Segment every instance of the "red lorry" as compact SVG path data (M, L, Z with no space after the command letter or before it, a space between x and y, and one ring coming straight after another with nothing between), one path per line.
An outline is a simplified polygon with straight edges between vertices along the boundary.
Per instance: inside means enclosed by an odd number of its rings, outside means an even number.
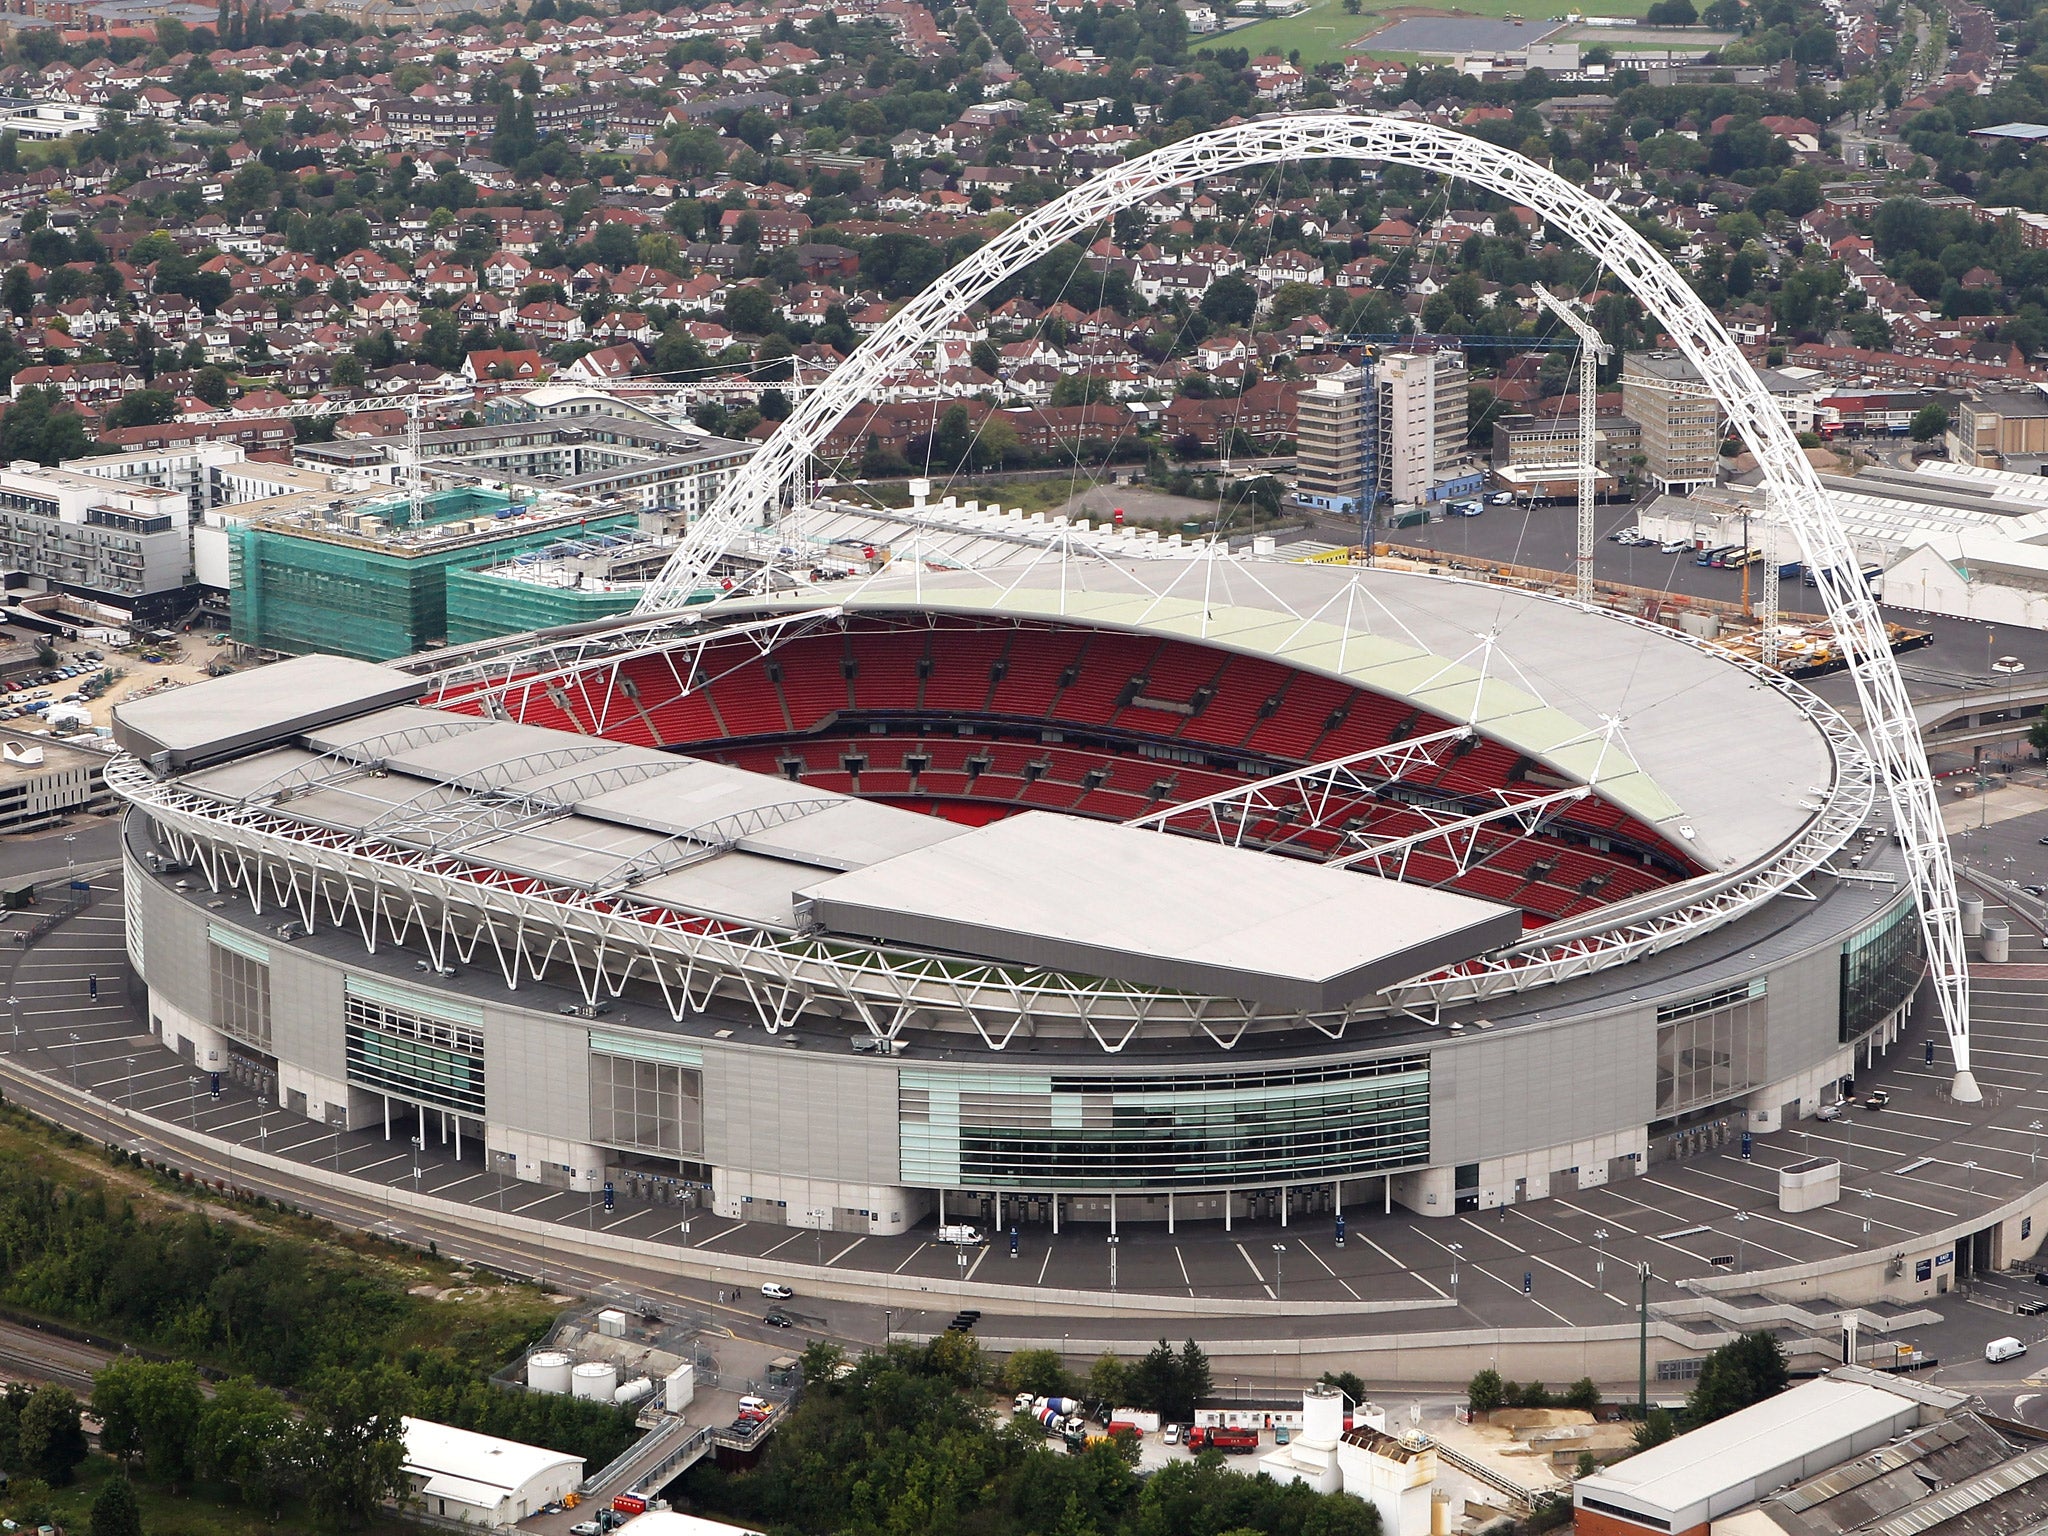
M1228 1454L1251 1454L1257 1450L1259 1443L1258 1431L1241 1428L1219 1427L1212 1428L1197 1427L1189 1432L1188 1441L1191 1448L1197 1450L1212 1447Z

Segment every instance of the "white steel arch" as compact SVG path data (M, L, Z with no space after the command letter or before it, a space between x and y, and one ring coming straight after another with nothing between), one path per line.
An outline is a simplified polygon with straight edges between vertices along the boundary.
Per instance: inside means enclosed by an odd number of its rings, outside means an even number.
M905 306L795 409L708 509L639 606L642 612L678 609L705 587L717 562L803 485L812 457L843 418L934 343L941 329L996 287L1074 236L1161 192L1205 178L1274 162L1339 159L1403 164L1480 186L1535 210L1549 226L1572 237L1636 296L1700 374L1758 461L1774 501L1787 515L1843 647L1913 881L1938 1000L1955 1067L1952 1097L1970 1103L1982 1097L1970 1070L1968 972L1953 865L1917 727L1880 612L1862 577L1859 557L1789 426L1718 320L1658 251L1618 214L1566 179L1518 154L1446 127L1364 114L1310 112L1272 116L1205 132L1113 168L1017 221L938 279Z

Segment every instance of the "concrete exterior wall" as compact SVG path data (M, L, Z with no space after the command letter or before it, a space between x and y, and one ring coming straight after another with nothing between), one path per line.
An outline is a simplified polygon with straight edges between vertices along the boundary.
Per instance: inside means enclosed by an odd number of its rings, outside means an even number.
M1640 1128L1652 1117L1654 1097L1654 1011L1646 1007L1481 1036L1470 1032L1431 1051L1431 1162L1456 1166L1527 1149L1565 1145L1596 1133Z
M1425 1216L1454 1215L1458 1168L1475 1166L1482 1209L1600 1185L1648 1166L1648 1126L1655 1116L1655 1009L1648 1001L1510 1030L1439 1032L1431 1041L1430 1166L1347 1181L1346 1204L1394 1202ZM683 1156L710 1169L716 1209L731 1216L883 1234L906 1230L937 1207L935 1192L906 1186L901 1165L897 1061L807 1048L742 1030L731 1040L689 1036L701 1053L702 1152ZM377 1093L347 1084L344 983L351 972L417 987L408 949L369 957L354 941L278 939L282 911L253 919L241 904L213 910L197 891L177 892L148 872L131 868L128 902L159 1031L174 1045L186 1041L202 1070L222 1069L229 1042L211 1027L207 926L218 921L262 945L270 957L273 1047L284 1105L321 1124L380 1125L385 1107ZM544 987L467 1003L482 1010L487 1100L484 1126L463 1125L521 1178L594 1191L617 1156L591 1140L590 1022L558 1014L559 993ZM1773 1081L1727 1106L1729 1116L1767 1130L1790 1104L1809 1114L1835 1078L1853 1070L1855 1051L1835 1042L1839 966L1834 946L1771 966L1765 1049ZM1215 1190L1183 1192L1174 1214L1178 1220L1218 1219L1229 1196ZM1121 1220L1165 1220L1166 1202L1134 1191L1122 1196ZM977 1052L956 1061L921 1055L920 1069L976 1071L990 1064ZM1074 1197L1069 1219L1106 1219L1106 1202ZM606 1028L652 1029L615 1014ZM1871 1293L1918 1294L1875 1281Z

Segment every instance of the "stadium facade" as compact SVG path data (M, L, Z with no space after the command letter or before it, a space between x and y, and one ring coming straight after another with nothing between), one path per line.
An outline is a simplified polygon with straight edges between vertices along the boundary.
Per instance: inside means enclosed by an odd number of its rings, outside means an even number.
M533 638L506 659L450 652L405 667L314 656L122 706L110 782L124 798L129 949L158 1035L203 1068L253 1075L310 1120L426 1137L538 1182L708 1203L728 1216L891 1235L936 1213L1000 1223L1232 1219L1399 1205L1429 1217L1589 1188L1807 1113L1896 1039L1927 967L1912 891L1864 748L1831 707L1789 680L1671 631L1543 597L1433 575L1219 557L1147 564L1045 550L987 570L937 572L903 561L876 575Z

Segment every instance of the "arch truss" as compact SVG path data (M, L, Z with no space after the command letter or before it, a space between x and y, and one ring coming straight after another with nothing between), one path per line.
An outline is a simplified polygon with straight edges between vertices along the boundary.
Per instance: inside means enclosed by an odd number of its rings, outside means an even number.
M1982 1096L1970 1072L1968 975L1954 870L1915 719L1882 617L1862 577L1856 552L1787 422L1713 313L1655 248L1616 212L1561 176L1519 155L1447 127L1364 114L1309 112L1272 116L1201 133L1113 168L1018 220L911 300L795 409L708 509L639 606L649 613L677 609L703 588L717 563L803 488L814 455L841 420L932 345L944 326L1060 244L1159 194L1211 177L1276 162L1334 160L1400 164L1476 185L1534 210L1551 229L1571 237L1631 291L1699 373L1759 462L1769 492L1792 526L1846 658L1916 893L1937 995L1955 1066L1954 1098L1973 1102Z

